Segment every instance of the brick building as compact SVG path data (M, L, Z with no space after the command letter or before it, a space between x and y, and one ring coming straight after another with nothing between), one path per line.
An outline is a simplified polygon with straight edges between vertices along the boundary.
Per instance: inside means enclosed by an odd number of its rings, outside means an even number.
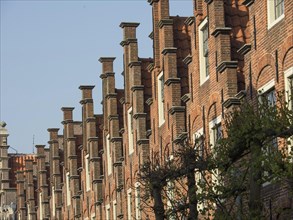
M154 219L154 213L149 210L141 209L141 186L137 179L140 172L141 165L150 160L163 163L171 159L181 140L187 138L192 144L194 137L202 136L207 146L213 145L222 134L221 125L224 113L234 106L239 105L241 97L246 96L256 101L259 93L274 98L277 91L287 90L291 94L290 87L293 77L293 2L289 0L265 0L261 1L247 0L193 0L194 14L189 17L171 16L169 12L169 0L148 0L152 9L153 32L149 35L153 42L153 58L142 58L138 56L138 44L136 33L139 23L131 22L122 22L120 26L123 32L121 44L123 48L123 65L124 89L115 88L115 71L113 67L114 57L102 57L98 60L101 64L102 100L103 112L99 114L94 113L95 104L92 97L93 86L89 85L80 86L81 94L82 121L73 121L73 108L63 107L63 131L58 135L58 128L49 128L49 149L42 145L37 145L37 154L26 159L26 164L16 169L17 182L12 176L12 185L3 187L8 170L5 166L7 145L1 141L2 175L1 190L16 188L18 197L17 212L20 220L26 216L32 219ZM269 207L275 210L292 209L292 198L285 189L271 185L263 185L262 194L265 209ZM259 9L264 10L258 14Z

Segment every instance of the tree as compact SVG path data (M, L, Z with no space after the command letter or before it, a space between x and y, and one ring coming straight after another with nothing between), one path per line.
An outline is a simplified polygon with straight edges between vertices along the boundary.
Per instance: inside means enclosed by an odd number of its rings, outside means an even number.
M145 188L146 194L144 198L145 203L153 210L157 219L194 219L198 219L199 215L208 219L212 216L216 219L260 219L264 218L261 194L262 185L267 182L277 183L281 180L292 181L292 172L293 168L291 163L292 153L288 155L287 147L289 138L293 136L293 111L288 107L288 103L284 101L283 94L279 93L274 103L262 96L256 103L249 100L243 100L240 105L228 111L224 117L223 129L224 137L217 142L215 146L211 146L200 137L196 138L195 143L189 143L187 138L178 143L178 147L173 155L173 159L160 163L160 160L151 161L143 166L141 170L140 181Z

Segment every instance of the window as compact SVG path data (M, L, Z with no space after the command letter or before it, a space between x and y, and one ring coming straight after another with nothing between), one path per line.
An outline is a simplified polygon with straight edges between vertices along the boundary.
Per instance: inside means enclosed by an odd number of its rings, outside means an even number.
M131 192L131 188L127 190L127 207L128 219L131 220L132 218L132 201Z
M292 67L287 70L286 70L284 74L285 76L285 88L286 100L288 104L288 108L291 110L293 110L293 67ZM290 138L287 140L288 144L288 154L289 156L292 151L293 143L293 139L291 138Z
M129 145L129 155L133 153L134 152L133 139L133 115L132 106L128 111L128 137L129 141L128 139Z
M164 83L165 83L164 79L164 75L163 70L158 76L158 106L159 126L160 126L165 122L164 113Z
M91 186L90 181L90 164L89 155L88 153L85 157L85 167L86 183L86 191L89 191L90 189L90 184Z
M266 84L258 90L259 94L259 102L262 102L266 101L269 107L271 107L275 108L276 106L276 96L274 86L274 80L272 80ZM267 149L268 153L270 153L278 149L277 137L272 141L272 145Z
M284 0L267 0L268 25L268 29L269 29L275 25L277 23L284 18Z
M70 179L70 175L68 171L66 174L66 191L67 205L68 207L71 203L70 188L70 182L69 184Z
M293 110L293 95L292 97L293 93L293 67L292 67L287 70L286 70L284 74L285 74L285 86L286 98L287 103L288 101L288 106L290 110Z
M142 219L141 218L141 208L140 203L141 205L140 200L140 186L139 182L136 182L135 187L135 206L136 220Z
M108 203L106 206L106 220L111 220L110 217L110 206Z
M112 173L112 162L110 148L110 138L109 133L106 137L106 141L107 155L107 167L108 175L111 175Z
M39 214L40 220L44 219L43 218L43 213L42 198L42 193L39 193Z
M203 128L200 128L194 135L194 139L193 139L195 146L196 147L198 151L198 155L200 159L204 157L204 143ZM201 194L202 192L202 183L204 182L204 178L201 172L199 171L198 170L195 174L196 185L197 189L197 194ZM197 208L198 211L203 210L204 206L204 204L202 201L198 201ZM197 143L194 142L197 141Z
M55 188L53 185L52 190L52 214L54 218L55 214L55 206L56 208L55 203L55 194L54 190L55 192Z
M117 208L116 210L117 206L116 208L117 204L116 200L114 200L113 203L113 220L116 220L117 218Z
M223 137L221 121L221 116L219 116L213 120L209 123L210 144L211 148L211 152L213 155L214 148L219 140ZM211 173L212 173L212 182L214 186L214 190L217 191L215 187L219 185L219 171L218 169L214 169Z
M208 57L209 53L208 46L208 37L209 39L208 32L208 20L206 17L199 26L199 55L200 73L200 84L203 84L209 77L209 62Z

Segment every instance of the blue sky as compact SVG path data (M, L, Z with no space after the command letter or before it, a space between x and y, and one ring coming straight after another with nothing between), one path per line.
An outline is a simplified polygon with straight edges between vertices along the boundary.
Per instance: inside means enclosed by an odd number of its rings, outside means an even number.
M81 120L81 107L79 103L81 96L79 85L95 85L94 93L95 113L101 113L101 82L99 76L101 72L101 66L97 58L104 56L115 56L116 86L122 89L123 81L121 74L123 66L122 62L123 50L119 44L122 39L122 29L118 27L122 21L129 22L140 22L137 32L140 57L152 57L152 43L148 36L152 30L151 7L146 0L118 1L50 1L0 0L1 8L0 30L1 34L0 44L1 58L0 68L1 80L0 120L6 122L10 135L7 143L19 152L30 153L33 148L33 134L35 144L47 144L48 138L47 128L54 127L62 128L62 116L61 107L75 107L74 114L74 120ZM192 16L192 0L170 0L170 7L171 15Z

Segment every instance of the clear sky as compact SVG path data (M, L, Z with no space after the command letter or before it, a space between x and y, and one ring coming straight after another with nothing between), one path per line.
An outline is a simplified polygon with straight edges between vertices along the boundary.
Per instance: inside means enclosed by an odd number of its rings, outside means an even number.
M115 56L116 87L122 88L123 82L121 74L123 66L122 62L123 50L119 44L122 39L122 29L118 27L121 22L140 22L137 33L139 52L139 57L152 57L152 41L148 37L152 30L151 7L146 0L118 1L109 0L75 1L41 0L37 1L13 0L0 0L1 8L1 42L0 46L1 54L0 72L1 76L1 87L0 120L6 122L10 135L7 143L19 152L28 153L33 152L33 134L35 144L47 144L48 138L47 128L54 127L61 128L62 115L61 107L75 107L74 114L74 120L81 120L81 107L79 103L81 98L80 85L95 85L94 94L95 113L101 113L101 81L99 77L102 68L97 58L104 56ZM192 16L192 0L170 0L170 9L171 15Z

